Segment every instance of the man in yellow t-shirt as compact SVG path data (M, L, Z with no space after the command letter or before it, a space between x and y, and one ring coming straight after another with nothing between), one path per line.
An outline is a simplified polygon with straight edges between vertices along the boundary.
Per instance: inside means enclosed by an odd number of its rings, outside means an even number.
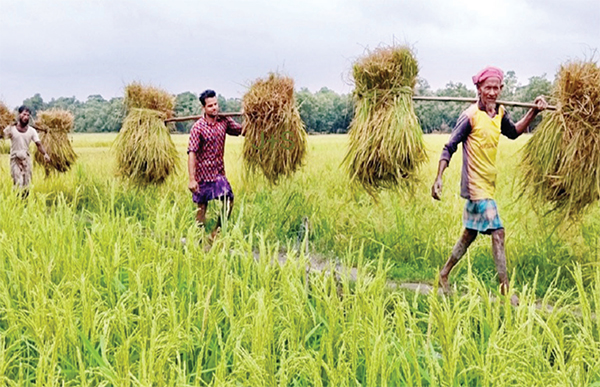
M461 178L461 196L467 200L464 211L463 218L465 229L461 237L454 247L450 257L440 272L440 284L445 291L449 291L448 277L451 270L455 266L479 233L491 234L493 255L498 273L501 294L506 294L509 286L504 245L505 234L494 199L496 175L496 158L498 142L501 134L511 139L515 139L523 133L538 113L546 109L548 103L540 96L535 99L536 108L530 109L526 115L514 124L502 105L495 103L503 88L503 71L494 67L486 67L473 77L473 81L477 88L478 101L463 112L459 118L448 143L444 147L439 163L437 176L432 188L432 197L440 201L442 189L442 176L459 144L463 143L463 162ZM514 295L511 300L511 304L518 305L518 298Z

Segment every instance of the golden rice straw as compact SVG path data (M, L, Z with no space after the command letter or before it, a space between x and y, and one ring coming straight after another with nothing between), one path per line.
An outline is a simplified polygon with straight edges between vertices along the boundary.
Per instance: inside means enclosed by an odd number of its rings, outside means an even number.
M600 68L596 62L573 61L562 65L557 75L552 97L558 106L558 110L546 114L532 137L523 149L521 171L521 191L535 203L548 204L551 210L566 218L575 219L582 215L589 206L597 202L600 197Z
M10 110L4 103L0 101L0 138L3 138L3 132L6 127L14 123L15 121L15 113Z
M119 176L131 179L134 183L142 185L151 184L160 184L171 174L177 170L179 162L179 156L168 129L164 123L165 115L159 111L147 109L132 108L125 119L114 144L117 156L117 172Z
M349 130L349 146L344 161L352 182L360 184L374 197L381 188L395 189L402 186L407 187L415 183L418 169L427 159L421 128L414 111L412 97L418 71L418 64L409 48L401 46L391 46L376 49L357 61L353 66L355 114Z
M52 171L60 172L64 172L68 171L77 159L77 155L74 151L67 134L73 129L74 118L72 113L68 111L59 109L50 109L52 110L42 111L37 113L36 126L40 129L39 134L41 142L50 157L50 162L46 163L42 154L36 150L34 157L35 162L44 167L47 175Z
M174 117L175 97L167 92L161 89L152 86L144 85L139 82L134 82L126 86L125 93L124 104L128 112L132 109L136 108L156 110L162 112L167 119Z
M291 78L272 73L265 79L258 79L250 87L243 99L244 123L243 121L245 139L243 147L243 157L246 167L251 171L261 170L270 183L276 184L281 176L289 177L301 167L306 154L307 142L307 135L296 104L294 93L294 82Z

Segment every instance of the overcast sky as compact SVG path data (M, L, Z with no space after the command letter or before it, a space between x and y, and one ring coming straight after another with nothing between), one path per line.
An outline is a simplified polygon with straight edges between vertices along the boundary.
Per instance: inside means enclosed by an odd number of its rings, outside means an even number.
M600 47L600 0L507 0L487 1L465 0L300 0L208 0L0 0L0 99L11 107L40 92L45 102L53 98L74 96L83 101L91 94L100 94L107 99L123 95L124 86L135 80L161 87L174 94L186 91L198 92L210 87L226 97L241 97L250 83L272 71L278 71L294 78L297 88L306 87L312 91L327 87L341 93L350 93L353 88L349 75L352 63L367 50L396 42L413 47L420 65L420 76L428 81L433 89L443 88L449 81L469 84L471 76L484 66L491 65L514 71L522 84L526 84L529 77L545 74L552 81L560 64L571 59L590 59Z

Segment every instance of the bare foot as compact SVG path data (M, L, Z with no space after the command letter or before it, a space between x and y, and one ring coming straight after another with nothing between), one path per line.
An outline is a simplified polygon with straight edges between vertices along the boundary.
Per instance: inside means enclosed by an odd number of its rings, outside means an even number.
M212 244L215 240L219 231L219 228L216 228L216 229L212 231L208 239L208 241L212 246Z
M451 294L451 289L449 285L448 278L448 277L449 276L440 274L439 280L439 284L442 289L443 293L447 295Z
M212 246L212 243L206 243L203 248L205 253L207 253L211 250Z

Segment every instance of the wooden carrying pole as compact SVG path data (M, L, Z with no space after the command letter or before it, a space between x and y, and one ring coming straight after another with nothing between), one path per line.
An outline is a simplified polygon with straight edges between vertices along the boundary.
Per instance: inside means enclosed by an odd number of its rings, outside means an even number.
M449 97L427 96L413 96L412 99L416 101L428 101L451 102L456 102L475 103L479 99L468 97ZM526 108L536 108L536 105L532 103L527 103L507 101L502 101L498 100L497 103L502 105ZM193 116L189 116L169 118L164 121L165 123L174 122L179 122L192 120L196 120L204 116L202 115L195 115ZM244 112L225 112L223 113L219 113L219 116L242 116ZM556 110L557 106L548 106L546 110Z
M46 132L47 132L47 130L38 126L35 124L31 122L27 124L37 131ZM10 125L12 126L16 126L18 122L17 121L13 121Z
M167 123L174 122L179 122L193 120L197 120L204 116L202 115L192 115L194 116L175 117L167 119L163 122ZM224 112L217 115L221 116L225 116L223 117L232 116L242 116L244 112Z
M412 100L419 101L429 101L452 102L465 102L474 103L478 101L478 99L474 97L473 98L467 97L444 97L422 96L413 96ZM495 103L508 106L528 108L536 108L536 105L532 103L524 103L520 102L504 101L499 100ZM556 106L548 106L546 110L557 110Z

